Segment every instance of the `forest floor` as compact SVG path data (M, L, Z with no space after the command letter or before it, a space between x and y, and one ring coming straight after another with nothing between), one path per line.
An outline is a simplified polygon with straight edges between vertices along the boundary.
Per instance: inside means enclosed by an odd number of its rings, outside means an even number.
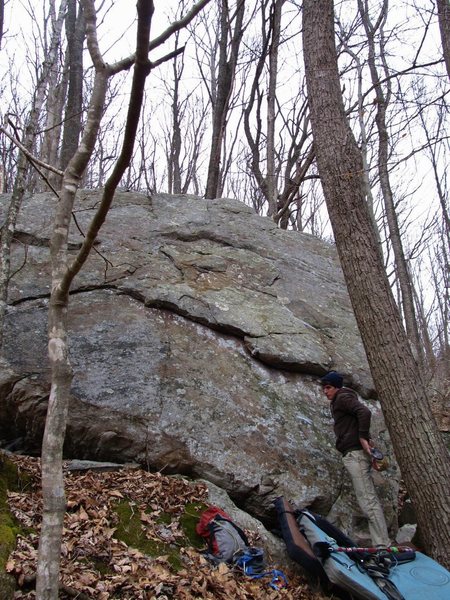
M200 513L206 506L207 489L203 485L190 482L182 477L168 476L135 468L112 471L65 472L67 508L64 525L61 559L61 598L76 598L80 600L107 600L111 599L148 600L238 599L247 600L331 600L299 575L285 570L282 565L268 565L268 569L281 569L289 581L285 587L270 587L272 576L252 579L224 564L214 567L202 555L205 545L194 529ZM17 535L15 548L5 560L6 571L16 579L15 599L34 599L37 552L42 506L40 483L40 464L38 459L16 455L9 455L17 469L19 486L7 492L7 501ZM251 545L258 545L258 538L248 531Z

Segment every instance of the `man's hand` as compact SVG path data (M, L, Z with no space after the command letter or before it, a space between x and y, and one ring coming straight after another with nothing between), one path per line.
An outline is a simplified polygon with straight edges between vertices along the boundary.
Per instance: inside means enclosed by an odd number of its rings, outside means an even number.
M364 451L370 456L371 456L371 447L369 441L364 438L359 438L361 445Z

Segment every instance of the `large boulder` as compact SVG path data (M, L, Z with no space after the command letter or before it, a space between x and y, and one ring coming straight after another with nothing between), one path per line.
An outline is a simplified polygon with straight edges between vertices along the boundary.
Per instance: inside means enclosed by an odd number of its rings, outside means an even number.
M136 461L149 468L201 477L223 488L237 504L255 516L270 521L273 498L283 494L299 506L309 506L325 515L330 514L336 523L352 533L359 522L355 501L334 445L328 402L316 380L331 367L342 371L374 413L373 431L388 449L388 440L362 345L334 247L306 234L279 230L270 219L259 217L245 204L229 199L207 200L189 196L151 195L119 192L88 261L74 283L70 300L70 351L74 375L65 450L67 456L93 460ZM46 346L46 333L50 280L49 243L56 200L49 193L28 197L20 213L12 264L21 267L11 281L4 353L9 365L1 380L0 437L29 451L39 450L50 383ZM100 196L98 192L81 192L77 202L70 239L70 256L74 257ZM395 522L397 481L393 470L390 477L379 476L379 487L389 521ZM3 195L1 201L3 211L9 198Z

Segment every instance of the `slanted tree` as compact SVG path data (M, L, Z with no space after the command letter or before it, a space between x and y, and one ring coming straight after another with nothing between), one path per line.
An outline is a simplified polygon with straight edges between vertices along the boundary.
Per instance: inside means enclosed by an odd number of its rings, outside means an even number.
M448 453L433 416L426 387L408 341L383 265L364 193L365 187L361 154L347 120L341 92L335 41L333 0L306 0L303 4L303 41L306 76L312 128L319 172L337 247L348 290L386 422L403 477L415 508L426 551L448 568L450 564L450 463Z
M385 23L388 17L388 0L383 0L375 22L371 18L368 0L358 0L358 9L368 41L368 65L376 99L376 112L375 119L378 135L378 157L377 164L379 180L384 203L385 211L394 258L394 266L400 291L400 304L408 336L414 353L422 369L424 365L424 360L422 343L420 339L415 312L413 286L409 271L401 237L389 170L390 140L387 124L387 113L392 94L392 84L390 76L390 71L387 64ZM376 37L379 32L379 47L380 61L383 66L383 83L377 67Z

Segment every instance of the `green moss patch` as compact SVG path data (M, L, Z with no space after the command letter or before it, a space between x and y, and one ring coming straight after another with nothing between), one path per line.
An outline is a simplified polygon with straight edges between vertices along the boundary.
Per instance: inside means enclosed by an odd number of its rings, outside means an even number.
M115 507L115 511L118 517L118 525L114 536L119 540L149 556L156 558L163 556L167 556L167 560L176 571L180 570L183 566L180 556L179 547L174 544L165 543L161 540L149 539L141 522L138 508L127 501L122 501Z
M15 547L17 534L24 533L12 516L10 512L7 500L7 496L8 490L13 491L17 491L22 490L27 483L27 477L19 473L16 466L2 454L0 456L0 577L1 599L13 597L15 586L15 579L6 573L5 568L9 556Z
M118 519L115 537L119 540L149 556L156 558L166 556L169 563L176 571L180 570L183 566L180 554L180 549L186 547L194 547L198 549L204 547L204 540L196 533L195 528L201 514L207 507L204 503L190 503L185 506L182 513L177 515L166 513L160 514L155 520L155 524L169 527L175 520L179 522L179 528L182 532L184 537L178 538L175 543L164 542L163 540L149 538L141 521L139 508L125 499L116 505L114 509Z
M205 543L203 538L197 534L195 528L199 520L201 513L209 507L202 503L190 503L185 506L184 511L180 517L180 524L187 540L187 545L190 545L198 549L203 547Z
M5 565L9 555L15 546L16 536L22 531L10 513L7 500L7 496L8 490L13 491L17 491L22 489L25 482L19 473L15 465L4 456L0 454L0 571L4 571Z

